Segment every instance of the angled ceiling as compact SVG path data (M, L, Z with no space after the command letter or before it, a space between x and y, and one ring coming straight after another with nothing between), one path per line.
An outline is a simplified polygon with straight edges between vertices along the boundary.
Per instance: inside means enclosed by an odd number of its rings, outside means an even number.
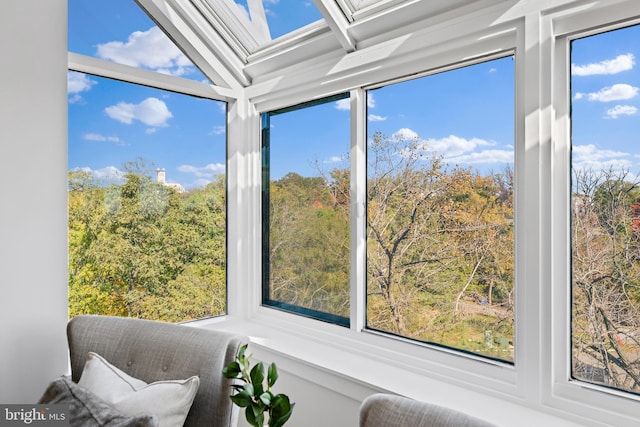
M264 73L331 52L340 52L344 55L357 52L360 47L382 42L401 33L418 30L421 21L462 8L476 8L499 2L499 0L311 0L322 18L273 39L268 17L268 8L278 0L135 0L167 34L216 85L233 88L249 86L253 79Z

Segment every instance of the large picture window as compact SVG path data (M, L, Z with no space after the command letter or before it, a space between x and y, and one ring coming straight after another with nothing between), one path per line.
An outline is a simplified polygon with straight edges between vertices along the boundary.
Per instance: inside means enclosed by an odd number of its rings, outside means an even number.
M637 139L640 132L640 123L638 119L640 75L636 67L636 58L640 57L640 25L574 40L571 47L572 219L572 375L576 379L640 394L640 152Z
M68 240L69 262L68 297L69 315L96 314L135 317L175 322L182 322L226 313L226 138L227 104L207 98L204 75L134 1L70 0L68 49L78 57L88 56L97 76L75 71L68 72ZM200 97L181 93L183 86L190 93L205 93ZM171 81L171 91L161 89L167 81Z
M263 249L263 304L342 325L349 325L350 177L349 158L350 130L349 99L343 94L328 99L263 114L262 166L263 180Z
M68 148L69 178L68 207L69 213L69 313L71 317L81 314L98 314L126 316L177 322L224 314L226 310L226 103L219 102L69 71L69 133Z
M370 90L368 94L367 209L367 326L372 329L510 362L514 360L514 202L513 185L514 145L514 64L511 56Z

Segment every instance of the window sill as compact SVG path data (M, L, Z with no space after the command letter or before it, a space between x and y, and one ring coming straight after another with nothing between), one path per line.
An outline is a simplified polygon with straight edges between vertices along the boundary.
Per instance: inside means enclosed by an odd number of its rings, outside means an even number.
M573 427L589 425L589 421L559 409L526 399L517 384L514 366L456 354L365 332L357 333L348 329L261 308L252 320L238 319L232 316L194 322L193 326L223 330L248 336L251 341L251 352L259 359L276 362L280 369L313 382L324 388L359 401L373 392L388 392L461 410L501 426L517 425L522 427L546 425ZM490 408L500 408L499 412Z

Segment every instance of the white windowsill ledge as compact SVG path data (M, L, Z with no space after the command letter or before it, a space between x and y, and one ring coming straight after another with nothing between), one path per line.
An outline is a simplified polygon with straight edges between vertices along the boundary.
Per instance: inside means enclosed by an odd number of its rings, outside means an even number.
M575 427L587 425L604 425L533 402L514 394L515 387L504 381L504 391L498 391L494 388L484 390L476 384L458 380L448 381L444 375L433 374L405 363L389 363L388 354L381 355L369 344L351 340L351 347L344 347L351 339L338 336L324 340L313 334L304 335L304 324L308 323L308 319L298 319L295 326L284 327L277 317L259 318L252 320L235 319L231 317L222 317L189 323L193 326L227 331L248 336L251 341L251 352L259 359L277 363L279 369L314 382L321 386L354 399L361 400L368 394L379 391L394 393L460 410L500 426L538 427L544 425L559 427ZM318 330L341 328L312 320ZM489 366L489 368L511 371L510 366ZM386 340L380 337L374 337L373 341ZM349 329L342 328L345 332L349 335Z

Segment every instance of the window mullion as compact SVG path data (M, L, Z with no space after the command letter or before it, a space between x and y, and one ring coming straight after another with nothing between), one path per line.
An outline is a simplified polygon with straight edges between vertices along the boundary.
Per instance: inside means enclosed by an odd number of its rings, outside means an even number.
M351 153L350 157L351 167L351 258L350 286L351 298L351 328L356 331L360 331L364 328L366 321L366 180L366 142L367 138L366 119L367 110L366 99L366 91L362 89L351 90Z

